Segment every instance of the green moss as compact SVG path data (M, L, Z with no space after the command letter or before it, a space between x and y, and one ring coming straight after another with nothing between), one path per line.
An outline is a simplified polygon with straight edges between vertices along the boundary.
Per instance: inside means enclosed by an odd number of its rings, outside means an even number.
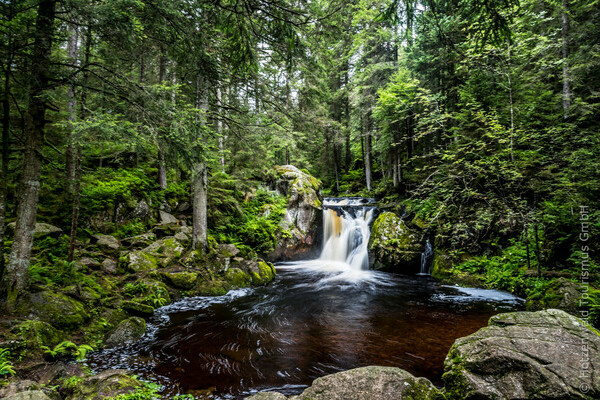
M138 251L134 251L129 254L128 265L128 269L134 272L142 272L152 270L158 268L159 264L157 258L153 255L143 250Z
M34 350L39 350L43 346L53 347L60 343L64 339L64 334L56 329L51 325L45 322L37 320L28 320L18 325L15 329L19 334L23 340L27 349Z
M59 293L45 291L32 294L19 306L19 312L25 314L30 313L42 320L60 329L74 329L84 324L90 318L82 303Z
M146 316L151 316L154 312L154 308L151 306L134 301L123 301L122 305L122 309L133 315Z
M240 288L249 287L253 280L247 273L243 271L238 268L231 268L225 274L226 278L232 286Z
M167 281L169 283L173 286L180 289L189 289L193 288L195 284L199 274L192 272L171 272L169 273L164 273L163 275Z
M274 267L264 261L259 261L258 266L259 272L252 272L252 284L257 286L261 285L265 285L273 280L275 276L276 272Z

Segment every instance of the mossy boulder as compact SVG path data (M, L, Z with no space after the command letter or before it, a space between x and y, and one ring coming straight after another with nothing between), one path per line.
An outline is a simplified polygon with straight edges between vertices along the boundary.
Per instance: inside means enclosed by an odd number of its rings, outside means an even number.
M59 293L46 291L30 294L19 306L19 312L23 315L28 315L33 316L40 320L48 323L59 329L74 329L84 324L90 318L82 302L78 301Z
M258 271L252 271L252 284L258 286L262 286L267 284L272 281L275 277L276 273L275 269L273 265L264 261L259 261L257 267Z
M92 241L95 245L104 250L117 251L120 247L120 241L113 236L109 235L98 234L92 236Z
M420 269L421 255L424 249L421 240L420 235L408 228L404 221L394 213L390 212L384 212L378 216L373 225L371 232L369 247L374 259L374 268L395 272L406 273L418 272Z
M291 165L275 166L275 174L276 178L272 187L280 193L288 197L288 203L281 224L282 231L287 233L279 236L277 247L268 257L270 261L297 259L306 257L315 251L317 243L320 237L322 228L322 199L320 191L321 181Z
M193 288L195 284L198 277L198 274L194 272L187 272L184 271L180 272L167 272L163 273L165 280L172 286L176 288L181 289L187 290Z
M586 289L581 283L577 283L561 277L551 282L547 288L541 293L537 293L527 298L526 308L531 311L552 308L560 309L575 315L577 315L581 298Z
M142 250L148 254L152 254L158 261L161 266L165 267L173 263L176 259L180 257L185 249L182 244L173 237L166 237L152 243Z
M249 287L253 282L253 278L246 272L238 268L231 268L225 273L225 277L232 287L240 288Z
M551 309L538 312L516 312L497 315L491 318L488 326L467 337L456 339L445 361L445 371L443 377L447 398L452 399L600 399L600 377L594 371L600 371L600 334L583 321L561 310Z
M443 399L442 393L429 381L424 378L417 378L402 369L391 367L369 366L341 372L316 379L302 394L289 398L300 400L400 400L404 399L419 400L430 400ZM283 400L286 396L275 394L260 393L245 400Z
M123 310L124 310L130 314L133 315L145 317L153 315L154 311L154 307L134 301L123 301L121 306Z
M13 331L19 335L23 340L26 348L30 350L39 350L42 346L46 346L52 348L64 340L64 334L46 322L38 320L28 320L16 326Z
M159 264L157 258L153 255L143 250L137 250L139 251L134 251L125 256L125 259L127 263L127 267L130 271L135 272L142 272L157 269Z
M81 379L77 384L73 384L71 389L73 393L66 400L101 400L135 392L141 385L137 380L128 375L128 371L124 370L108 370L99 374L91 376L85 379Z
M110 333L105 341L105 347L110 348L118 347L133 343L142 338L146 331L146 323L142 318L136 317L131 317L124 320Z
M51 398L46 395L42 390L29 390L13 394L3 398L6 400L51 400Z

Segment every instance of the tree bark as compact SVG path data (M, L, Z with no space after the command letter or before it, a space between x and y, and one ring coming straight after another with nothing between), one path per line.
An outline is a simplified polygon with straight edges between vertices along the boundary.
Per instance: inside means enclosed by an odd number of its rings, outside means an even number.
M207 202L208 172L206 164L202 161L195 161L192 171L192 181L191 185L192 191L192 218L192 249L206 249L207 245ZM196 108L202 110L206 113L208 109L208 92L206 79L198 75L196 89ZM206 114L202 116L205 124ZM202 154L197 158L202 159Z
M220 85L217 89L218 116L217 123L218 142L219 152L219 161L223 174L225 171L225 157L224 148L223 125L223 121L221 116L222 110L222 93Z
M561 17L562 54L563 74L563 115L564 119L567 119L569 115L569 110L571 106L570 70L568 60L569 53L568 32L569 25L568 20L568 0L563 0L562 4Z
M371 163L372 165L371 156L371 135L369 123L367 121L367 125L365 128L364 154L364 164L365 178L367 189L367 191L371 191L372 182L372 178Z
M165 156L165 151L164 147L165 145L163 135L164 137L164 132L161 130L159 134L158 143L158 180L159 186L161 190L165 190L167 187L167 172ZM159 60L159 83L162 84L165 82L166 76L166 68L167 60L164 48Z
M193 200L192 198L193 208L192 245L193 249L203 249L206 247L207 239L207 188L208 184L207 173L207 169L205 163L196 163L193 171L192 184Z
M66 156L65 165L66 163L67 185L67 192L72 195L74 191L76 175L76 153L75 146L76 146L72 131L73 125L76 119L76 110L77 104L75 90L75 85L73 81L71 81L68 86L67 93L67 110L69 125L71 132L69 137L65 156ZM69 24L68 28L69 32L69 36L67 46L68 63L70 72L74 71L77 63L78 41L78 30L76 25Z
M7 310L13 311L19 298L25 290L28 284L28 276L39 196L41 163L40 148L46 122L46 101L44 93L48 85L48 72L53 41L56 0L39 0L36 22L35 40L32 53L33 57L29 82L28 105L25 117L25 152L23 158L23 166L22 179L14 239L3 283L3 288L7 301Z

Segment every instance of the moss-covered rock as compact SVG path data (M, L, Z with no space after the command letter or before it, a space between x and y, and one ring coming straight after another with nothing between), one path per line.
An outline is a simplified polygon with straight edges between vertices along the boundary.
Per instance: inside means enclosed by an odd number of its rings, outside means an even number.
M42 346L53 347L62 342L64 338L64 334L46 322L38 320L28 320L16 326L13 331L19 335L23 340L26 348L30 350L40 350Z
M421 255L423 248L419 235L408 228L402 219L392 212L384 212L378 216L372 227L369 246L374 258L374 268L404 273L413 272L418 272L420 268Z
M252 271L252 284L259 286L265 285L270 282L275 278L276 273L275 269L273 265L264 261L259 261L257 267L258 271Z
M45 223L36 222L34 230L34 238L39 239L48 236L59 237L64 231L58 227ZM13 234L16 227L16 222L12 222L6 225L7 231L11 234Z
M224 274L227 280L231 286L240 288L249 287L253 281L253 278L247 273L238 268L231 268Z
M155 309L151 306L134 301L123 301L121 305L122 309L133 315L145 317L153 315Z
M273 185L276 190L283 195L288 196L287 208L281 223L282 231L287 233L280 235L276 249L269 256L270 261L296 259L305 257L315 250L315 244L321 232L322 226L322 198L320 192L321 181L291 165L275 166L276 180Z
M582 284L573 282L565 278L558 278L550 283L546 290L541 293L537 293L527 298L526 306L529 311L540 310L551 308L561 309L574 315L577 315L581 298L586 289Z
M167 272L163 273L164 277L169 284L176 288L187 290L193 288L195 284L198 277L198 274L194 272L184 272Z
M173 237L166 237L161 239L154 242L144 249L142 250L148 254L152 254L157 259L159 264L163 267L170 265L174 261L181 256L184 250L185 250L182 244Z
M105 346L108 348L112 348L122 346L133 343L142 338L146 331L146 323L142 318L136 317L131 317L124 320L110 333L105 341Z
M127 264L128 269L133 272L142 272L157 269L159 264L157 258L153 255L143 250L138 250L130 253L126 256Z
M30 294L19 306L19 312L23 315L31 315L60 329L74 329L84 324L90 318L84 306L81 302L73 299L62 294L48 291Z
M118 396L118 395L132 393L142 386L137 380L128 375L128 371L124 370L108 370L96 375L83 379L79 378L78 382L70 382L68 385L72 393L67 398L67 400L101 400Z

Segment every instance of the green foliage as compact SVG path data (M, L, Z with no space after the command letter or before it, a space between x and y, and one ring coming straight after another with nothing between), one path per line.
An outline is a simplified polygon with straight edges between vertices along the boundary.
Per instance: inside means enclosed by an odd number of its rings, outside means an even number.
M41 347L45 352L46 356L53 360L64 358L68 359L72 358L80 361L85 359L86 355L89 351L93 351L92 347L86 344L80 345L79 346L74 343L70 341L63 341L51 349L45 345Z
M0 377L3 377L7 375L15 375L15 371L13 366L11 362L11 354L9 350L8 349L0 348Z
M121 394L114 397L108 398L108 400L157 400L161 398L160 392L161 386L155 383L151 382L143 381L139 381L140 385L135 391L131 393Z

